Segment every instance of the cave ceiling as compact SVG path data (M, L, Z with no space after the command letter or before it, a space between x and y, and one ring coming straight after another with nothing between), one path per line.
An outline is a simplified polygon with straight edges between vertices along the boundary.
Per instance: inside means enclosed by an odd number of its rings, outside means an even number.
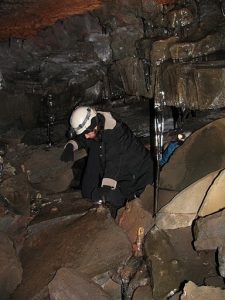
M6 39L10 37L24 38L28 38L35 35L43 28L54 24L57 20L62 20L70 16L78 14L83 14L89 11L95 10L101 6L101 0L66 0L62 1L48 0L32 0L28 1L24 0L16 1L2 0L0 4L0 16L1 14L0 23L0 39Z
M25 107L29 114L33 115L32 120L36 120L42 99L51 93L57 102L58 119L64 118L75 104L93 104L124 99L155 99L156 103L202 109L220 108L225 106L225 0L206 0L173 0L88 0L84 1L76 0L55 1L49 0L10 1L2 0L0 6L0 98L2 106L1 124L12 123L16 118L34 127L35 121L31 121L21 111L21 107Z

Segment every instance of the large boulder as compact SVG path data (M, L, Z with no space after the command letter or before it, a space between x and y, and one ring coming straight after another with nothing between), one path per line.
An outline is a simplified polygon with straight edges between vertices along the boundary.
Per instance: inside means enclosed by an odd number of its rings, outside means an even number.
M222 118L211 123L198 130L188 137L182 146L177 148L167 164L162 168L160 187L166 189L179 191L201 178L214 171L221 169L225 167L225 150L224 152L225 144L224 136L225 128L225 118Z
M172 199L167 205L160 209L157 215L156 220L156 224L158 228L165 229L172 229L190 226L195 218L199 215L203 214L203 211L210 213L217 211L225 206L222 195L225 195L222 191L224 190L223 182L219 181L219 177L221 176L221 171L215 171L206 176L192 184L183 190ZM218 186L217 181L221 182L219 189L218 190ZM208 193L213 189L209 196L208 198ZM214 184L217 186L214 189ZM222 174L225 172L223 170Z
M72 168L73 162L64 163L60 161L60 157L63 151L63 147L53 147L48 151L45 149L36 149L31 155L24 163L25 169L28 175L28 179L31 184L37 189L52 193L61 192L67 190L70 185L73 178L73 173ZM76 160L80 159L86 156L85 150L80 150L76 152L75 159Z
M21 256L24 269L23 281L14 294L12 299L26 299L31 298L44 288L53 278L57 270L63 267L68 267L73 268L90 278L116 268L126 259L131 256L131 245L126 235L123 231L115 222L108 213L91 211L77 220L76 216L72 217L66 216L59 219L60 224L54 223L54 219L50 221L46 221L45 225L37 225L32 231L31 235L25 242Z

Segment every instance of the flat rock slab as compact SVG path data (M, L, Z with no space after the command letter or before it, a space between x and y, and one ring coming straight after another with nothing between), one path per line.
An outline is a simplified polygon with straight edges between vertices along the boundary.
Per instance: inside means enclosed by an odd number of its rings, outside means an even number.
M48 285L50 297L51 300L90 300L94 299L103 300L109 300L112 298L108 295L107 295L101 287L83 275L70 268L60 268L57 272L53 280Z
M165 206L161 208L157 215L156 220L156 224L158 228L163 229L174 229L178 228L191 226L192 222L197 216L200 209L206 206L208 207L208 213L209 211L209 205L211 209L211 213L218 210L218 207L222 207L221 196L217 201L218 190L214 188L215 180L219 175L221 171L216 171L211 173L190 185L179 193ZM205 198L207 198L207 192L213 189L214 193L212 191L214 201L209 201L212 199L212 195L208 201L206 202L211 204L205 205Z
M30 243L30 240L25 243L21 256L24 270L23 282L14 293L12 299L20 300L31 298L44 288L53 278L57 270L63 267L67 267L74 268L78 271L84 273L90 278L97 275L117 267L126 259L131 255L131 245L127 237L123 231L115 222L108 213L98 213L95 211L91 211L84 216L73 222L67 223L62 226L50 227L49 231L43 230L43 235L41 235L39 227L37 233L37 239L33 236L33 243Z
M0 267L1 265L0 274L0 299L2 300L8 300L10 295L20 283L22 280L22 269L21 264L16 254L12 241L8 238L6 234L0 232L0 241L1 239L0 248Z
M225 118L222 118L211 123L198 130L188 137L182 146L176 149L176 150L167 164L162 168L161 176L160 187L164 189L175 190L180 191L189 185L210 173L225 167L225 141L224 137L225 127Z
M191 299L202 300L209 299L224 300L225 298L225 290L218 288L207 286L198 286L194 283L190 281L191 282L186 283L184 289L184 291L180 299L183 300L193 300Z
M33 223L39 223L45 220L48 220L53 218L57 218L63 216L82 213L86 211L92 207L94 204L86 199L82 198L81 192L77 190L73 190L70 192L61 193L46 195L42 195L42 199L37 199L36 204L36 208L38 211L38 215L36 215Z

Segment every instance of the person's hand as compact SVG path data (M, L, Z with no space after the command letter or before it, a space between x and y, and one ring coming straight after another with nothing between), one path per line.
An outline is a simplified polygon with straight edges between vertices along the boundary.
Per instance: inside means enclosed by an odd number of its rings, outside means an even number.
M64 162L74 161L74 152L73 145L70 143L68 143L64 149L63 153L61 155L60 160Z
M108 199L108 195L111 190L112 190L111 187L107 186L102 186L102 187L94 189L94 191L92 193L92 199L96 201L100 200L107 201Z

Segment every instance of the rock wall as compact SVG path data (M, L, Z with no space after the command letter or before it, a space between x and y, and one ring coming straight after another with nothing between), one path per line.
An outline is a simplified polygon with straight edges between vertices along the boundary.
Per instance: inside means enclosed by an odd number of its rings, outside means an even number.
M29 19L26 14L36 7L34 1L29 3L30 10L25 9L22 2L19 10L17 3L8 5L4 0L0 6L0 14L6 14L5 24L8 24L8 30L4 29L6 25L2 26L0 30L1 41L0 46L0 97L2 108L0 112L1 124L0 129L4 129L9 122L11 126L17 126L20 118L20 127L38 127L40 123L41 104L46 96L52 94L55 102L55 117L58 122L65 121L72 108L78 104L94 104L111 103L122 98L125 102L127 97L148 98L153 98L168 105L183 106L200 109L206 109L224 106L224 77L225 37L223 29L224 25L224 1L198 1L190 0L163 2L151 0L144 1L126 0L122 1L94 1L89 4L89 11L83 10L77 0L77 11L66 10L67 1L60 13L56 14L57 4L53 5L48 1L44 4L49 12L49 22L43 23L41 18L34 17L33 21L29 23L28 33L21 29ZM18 24L18 31L9 19L17 12ZM16 111L16 115L8 99L13 99L13 103L21 103ZM28 99L31 109L24 109L24 99ZM35 14L42 13L43 19L47 13L33 10ZM28 116L21 116L25 110Z

